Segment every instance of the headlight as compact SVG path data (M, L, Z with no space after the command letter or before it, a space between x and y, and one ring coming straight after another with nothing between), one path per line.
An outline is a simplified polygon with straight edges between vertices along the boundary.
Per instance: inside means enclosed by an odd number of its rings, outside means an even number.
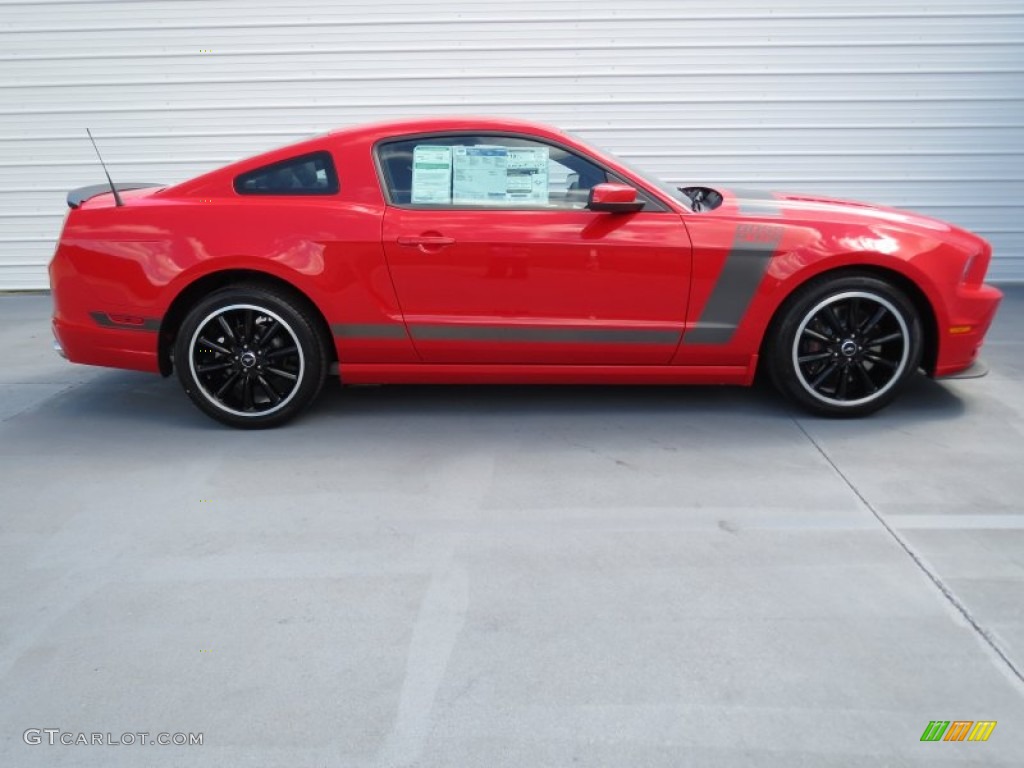
M966 283L968 280L975 261L979 254L976 252L969 256L965 262L962 272L960 280L961 283Z
M978 238L980 242L978 246L966 260L961 275L961 283L975 286L982 285L991 260L991 247L987 242Z

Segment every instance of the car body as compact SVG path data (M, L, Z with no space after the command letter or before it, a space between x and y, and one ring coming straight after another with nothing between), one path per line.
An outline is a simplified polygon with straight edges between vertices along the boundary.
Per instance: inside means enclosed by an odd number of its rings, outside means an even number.
M294 416L320 389L293 391L304 375L321 379L335 361L342 383L496 383L751 384L762 360L781 389L812 410L842 415L866 413L885 405L918 367L933 377L954 374L973 365L1002 294L983 282L992 251L982 238L954 226L905 211L829 198L717 187L669 188L560 129L514 119L445 117L376 124L339 130L232 164L172 186L120 184L120 206L106 186L69 193L69 212L50 268L56 341L71 362L180 375L193 400L210 415L237 426L272 426ZM282 360L293 346L301 354L277 373L259 375L264 352ZM272 329L283 337L242 359L250 345Z

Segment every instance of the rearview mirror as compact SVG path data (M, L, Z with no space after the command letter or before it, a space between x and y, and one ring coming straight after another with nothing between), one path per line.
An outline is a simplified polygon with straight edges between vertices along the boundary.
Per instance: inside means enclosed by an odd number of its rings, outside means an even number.
M621 213L635 212L641 210L645 205L644 201L637 200L637 190L629 185L618 183L600 183L591 188L586 208L595 211Z

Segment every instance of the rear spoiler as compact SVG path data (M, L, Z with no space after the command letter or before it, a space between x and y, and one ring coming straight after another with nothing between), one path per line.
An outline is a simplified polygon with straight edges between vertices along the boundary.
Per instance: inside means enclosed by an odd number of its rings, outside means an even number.
M111 192L111 184L97 184L78 188L70 191L67 196L67 203L70 209L76 209L84 202L91 198L102 194ZM148 188L164 188L165 184L151 183L125 182L127 183L118 183L114 185L118 191L124 191Z

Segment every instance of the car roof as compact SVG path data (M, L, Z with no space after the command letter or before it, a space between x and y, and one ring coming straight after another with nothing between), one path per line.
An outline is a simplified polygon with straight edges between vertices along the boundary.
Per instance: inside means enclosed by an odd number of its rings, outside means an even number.
M409 134L446 131L477 130L523 132L551 136L565 136L564 132L552 126L541 123L513 118L496 116L457 115L411 118L379 122L335 129L329 135L340 138L371 138L375 139Z
M524 133L556 140L566 140L571 138L557 128L540 123L510 118L491 116L440 116L402 119L340 128L247 157L168 187L157 193L157 197L193 194L206 189L211 185L222 185L239 173L301 153L323 149L325 137L335 141L375 143L380 140L424 133L455 131L486 131Z

